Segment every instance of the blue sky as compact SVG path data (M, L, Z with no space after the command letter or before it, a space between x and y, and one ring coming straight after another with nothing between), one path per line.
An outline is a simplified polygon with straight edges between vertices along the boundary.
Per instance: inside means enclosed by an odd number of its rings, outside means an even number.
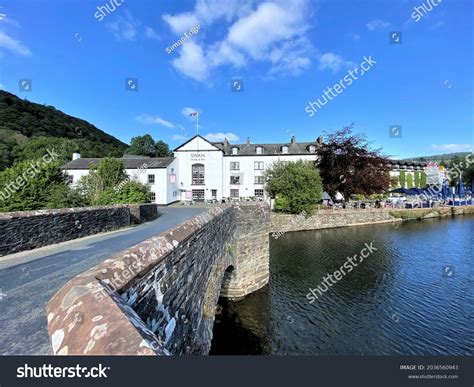
M7 0L0 3L0 39L0 87L35 102L54 106L67 113L84 119L127 143L133 136L149 133L156 139L162 139L174 147L196 133L195 122L187 116L190 110L200 111L200 133L215 141L227 136L233 142L243 142L248 135L253 142L285 142L294 134L299 141L311 141L325 131L332 131L354 122L356 131L363 133L387 154L398 158L469 150L473 143L473 6L470 0L443 0L416 21L411 17L415 7L436 0L310 1L306 0L242 1L193 0L189 1L87 0L47 1ZM363 61L366 56L377 62L363 75L355 79L311 117L305 110L309 102L321 98L326 88L342 81L346 75ZM196 24L199 30L171 53L166 51ZM115 1L121 4L108 14L98 17L96 8ZM19 92L19 79L32 79L32 92ZM126 78L138 79L138 92L126 91ZM389 128L393 125L402 125L401 138L390 138ZM402 31L402 44L389 44L389 34ZM243 79L242 92L231 92L231 79Z

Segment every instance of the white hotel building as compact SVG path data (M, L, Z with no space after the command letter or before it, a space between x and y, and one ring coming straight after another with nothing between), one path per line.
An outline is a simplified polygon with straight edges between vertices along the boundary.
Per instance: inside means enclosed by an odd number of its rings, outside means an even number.
M317 161L317 147L322 144L322 139L318 138L315 142L297 142L293 135L289 143L277 144L252 144L249 139L243 144L231 144L226 140L222 142L211 142L198 134L174 150L174 157L160 158L149 158L140 156L126 155L122 158L127 175L131 178L149 185L151 190L151 201L161 205L165 205L178 201L194 201L251 198L266 198L264 190L263 171L276 161L294 161L298 160ZM99 162L101 159L81 159L79 154L75 154L72 161L63 166L63 170L69 175L70 184L76 184L81 177L88 174L90 165ZM397 175L400 169L413 169L414 165L404 166L408 163L393 161L391 165L391 175ZM425 169L420 163L419 168Z
M151 201L161 205L166 205L177 201L192 200L198 201L215 199L219 201L228 198L238 199L252 197L265 198L263 175L264 170L275 161L317 160L317 143L297 143L294 136L289 143L281 144L251 144L249 140L244 144L231 144L226 141L222 142L210 142L199 134L192 138L174 150L174 157L164 158L150 158L138 156L126 155L122 158L125 170L130 179L134 179L150 186L151 192ZM91 165L98 163L100 159L81 158L79 154L75 154L72 161L64 165L62 169L68 174L70 183L75 185L81 177L88 174Z

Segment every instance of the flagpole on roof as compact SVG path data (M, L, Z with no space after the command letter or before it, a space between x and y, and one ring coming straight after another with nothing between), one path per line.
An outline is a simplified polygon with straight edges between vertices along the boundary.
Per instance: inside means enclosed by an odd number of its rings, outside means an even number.
M196 118L197 116L196 126L197 134L199 134L199 112L197 112Z

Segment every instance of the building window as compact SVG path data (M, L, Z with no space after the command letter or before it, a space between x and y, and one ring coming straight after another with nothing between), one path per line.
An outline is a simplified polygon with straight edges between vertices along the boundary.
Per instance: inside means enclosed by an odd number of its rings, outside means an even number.
M264 162L256 161L254 163L254 170L263 170L264 168Z
M254 184L264 184L264 177L262 176L255 176L254 179Z
M148 183L151 184L155 184L155 175L153 174L149 174L148 177Z
M150 200L151 202L155 202L156 200L156 194L155 192L151 192L150 195Z
M254 190L255 194L254 196L257 197L264 197L264 190L262 189L256 189Z
M315 153L316 151L316 146L314 145L310 145L309 148L309 152L311 153Z
M205 190L203 189L193 189L192 192L192 199L196 201L204 201L205 195Z
M232 153L233 155L237 155L239 150L237 147L233 147L232 149Z
M282 153L284 154L288 154L288 146L283 146L281 149Z
M231 162L230 165L230 170L239 170L240 168L240 163L238 162Z
M231 188L230 193L231 198L236 199L240 198L239 197L239 189L232 189Z
M69 184L73 184L74 182L74 176L72 175L68 175L68 182Z
M230 184L234 184L239 185L240 183L240 176L230 176Z
M217 197L217 191L216 189L212 189L211 191L211 195L213 199L216 199Z
M263 154L263 148L261 147L257 147L256 150L256 154Z
M192 165L192 185L203 185L205 184L205 180L204 165L202 164L196 164Z

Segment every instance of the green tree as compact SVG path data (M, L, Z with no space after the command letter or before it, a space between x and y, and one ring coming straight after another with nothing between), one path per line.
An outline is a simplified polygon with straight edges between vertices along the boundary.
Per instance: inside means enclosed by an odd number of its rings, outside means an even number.
M321 179L318 171L312 162L299 161L286 163L282 162L275 162L264 172L264 178L266 182L265 189L272 197L277 197L281 211L292 213L300 213L304 211L308 214L312 213L314 205L322 200L323 189Z
M169 148L168 144L167 144L161 140L160 140L155 143L155 157L168 157L172 156L172 153Z
M146 134L142 136L133 137L131 140L130 147L127 152L129 154L143 156L154 157L156 153L155 142L150 134Z
M410 173L408 173L407 176L407 188L413 188L413 175Z
M58 160L62 165L70 160L73 153L79 150L77 145L69 139L56 137L35 137L25 141L13 148L12 152L15 159L19 161L35 159L35 160L40 158L47 153L48 149L54 149L59 156Z
M67 179L61 170L58 162L44 163L35 164L37 161L22 161L24 162L14 164L12 167L5 170L0 174L0 187L2 187L0 194L0 211L14 211L35 210L45 208L54 189L59 185L65 185Z
M118 187L114 188L110 188L102 192L99 197L95 204L98 205L127 204L138 204L145 203L149 202L150 192L149 187L136 181L130 181L121 185L118 190Z
M87 197L90 202L94 204L99 200L103 192L114 188L127 179L122 160L114 158L104 158L97 164L91 165L89 174L81 178L78 184L78 189L82 196Z

